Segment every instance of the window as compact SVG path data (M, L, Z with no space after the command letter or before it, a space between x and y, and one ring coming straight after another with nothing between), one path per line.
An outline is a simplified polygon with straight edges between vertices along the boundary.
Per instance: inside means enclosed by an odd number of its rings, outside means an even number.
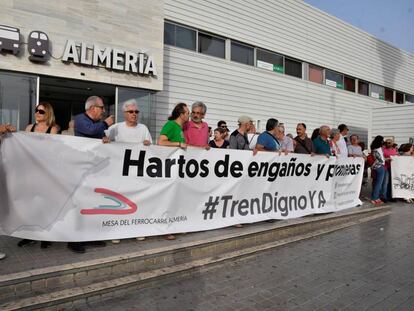
M299 78L302 78L302 63L293 59L285 58L285 74Z
M359 94L368 96L369 86L370 85L366 82L359 80L358 83L358 92Z
M403 104L404 102L404 94L400 92L396 92L396 103L399 104Z
M389 102L393 102L394 101L393 98L393 90L389 89L386 88L385 91L385 101Z
M201 53L216 57L225 58L225 40L221 38L206 34L202 33L199 33L199 42L198 51Z
M371 83L371 87L370 96L379 99L384 100L385 96L385 91L384 87L378 85L372 84Z
M254 60L254 51L253 47L252 47L234 42L231 42L231 60L237 62L253 66Z
M326 69L325 72L325 84L331 86L342 89L344 88L343 75L333 71Z
M311 65L309 65L309 81L310 81L321 84L323 83L323 68L317 66Z
M196 31L188 28L166 22L164 25L164 43L170 45L178 47L192 50L196 50Z
M172 45L175 46L175 25L168 23L164 23L164 44Z
M37 84L37 77L20 74L0 72L0 124L9 123L15 126L19 130L25 130L27 124L34 122L33 118L35 105L36 105Z
M344 79L344 89L351 92L355 92L355 79L350 77L345 76Z
M257 49L257 64L256 64L258 68L262 68L268 70L277 72L284 73L283 58L284 57L275 53L269 52L263 50Z
M405 102L408 103L414 104L414 95L412 95L406 94L405 98Z

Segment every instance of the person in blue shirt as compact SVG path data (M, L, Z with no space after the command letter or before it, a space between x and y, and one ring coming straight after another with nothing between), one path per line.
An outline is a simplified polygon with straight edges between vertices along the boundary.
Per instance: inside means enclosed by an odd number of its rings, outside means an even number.
M87 137L92 138L103 138L105 130L115 122L113 116L108 116L105 120L101 120L105 110L104 106L103 101L100 97L96 96L91 96L86 100L85 107L85 113L80 114L75 117L75 125L74 129L75 133L75 136Z
M313 144L315 149L315 154L330 156L332 155L331 150L328 139L331 130L330 130L329 126L324 125L320 127L319 136L313 140Z
M278 127L278 120L273 118L269 118L266 124L266 131L260 134L258 137L255 149L254 150L254 154L256 154L258 150L259 151L279 151L281 147L278 137L281 138L281 133L279 128Z

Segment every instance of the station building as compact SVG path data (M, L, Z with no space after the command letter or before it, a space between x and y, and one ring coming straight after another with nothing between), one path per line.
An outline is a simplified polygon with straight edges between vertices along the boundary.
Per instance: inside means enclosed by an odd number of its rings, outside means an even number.
M147 124L155 139L176 102L192 103L201 100L208 106L206 121L214 128L218 120L226 120L229 126L236 129L238 117L243 114L253 117L257 130L264 131L267 118L273 117L284 123L288 131L294 134L297 122L305 122L309 132L323 124L333 127L344 122L367 143L377 134L396 139L397 144L407 142L414 137L414 55L394 47L334 17L298 0L265 1L199 0L137 0L109 1L102 0L26 1L10 0L2 4L0 12L0 122L13 124L22 130L33 121L33 113L37 102L48 101L53 105L58 123L63 131L73 116L84 111L84 103L87 96L96 95L103 97L107 113L115 115L117 122L122 121L121 105L125 100L134 98L139 102L141 122Z

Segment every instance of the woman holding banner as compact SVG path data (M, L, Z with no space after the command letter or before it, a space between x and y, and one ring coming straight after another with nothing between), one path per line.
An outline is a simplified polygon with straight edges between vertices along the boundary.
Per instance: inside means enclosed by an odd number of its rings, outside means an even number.
M56 134L59 132L59 128L55 122L55 117L54 113L53 108L50 103L44 102L40 102L35 109L35 123L27 125L25 132L33 132L49 134ZM23 239L16 244L20 247L26 246L27 245L36 243L36 241L28 239ZM45 241L41 241L41 248L48 248L51 244L51 242Z
M379 205L385 203L380 199L387 200L387 195L388 173L385 167L385 159L383 153L382 147L384 142L384 138L379 135L374 138L371 144L371 152L375 160L371 167L371 171L373 176L373 183L371 199L371 203L375 205Z
M55 122L55 117L54 113L53 108L50 104L46 102L42 102L36 107L35 112L35 123L28 125L25 130L27 132L34 132L52 134L56 134L59 132L59 128Z
M171 115L168 119L167 123L163 127L160 133L160 136L158 141L158 145L164 146L175 147L186 149L187 147L183 131L183 126L189 119L190 111L185 103L178 103L173 110ZM173 234L165 235L165 239L170 240L175 240L176 238Z

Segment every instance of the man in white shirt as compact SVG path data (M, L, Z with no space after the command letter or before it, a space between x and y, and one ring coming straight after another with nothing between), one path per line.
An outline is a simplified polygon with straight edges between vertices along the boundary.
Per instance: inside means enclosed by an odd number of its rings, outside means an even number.
M138 117L139 111L137 102L133 99L124 102L122 108L124 113L124 117L125 121L114 124L105 131L105 137L103 137L103 143L108 143L111 141L131 143L142 143L147 146L152 143L152 139L149 131L147 127L143 124L138 124ZM136 239L139 241L145 240L145 237L137 237ZM112 241L115 245L121 241L118 239Z
M105 136L102 142L107 143L111 141L131 143L142 143L145 145L149 145L153 142L149 131L147 127L143 124L138 123L138 119L139 111L137 103L134 99L132 99L125 102L122 107L124 113L124 117L125 121L117 123L108 128L105 132Z
M338 129L340 133L340 138L337 143L340 153L337 155L341 158L347 158L348 156L348 149L347 142L345 137L346 137L349 131L348 127L344 124L340 124L338 127Z

